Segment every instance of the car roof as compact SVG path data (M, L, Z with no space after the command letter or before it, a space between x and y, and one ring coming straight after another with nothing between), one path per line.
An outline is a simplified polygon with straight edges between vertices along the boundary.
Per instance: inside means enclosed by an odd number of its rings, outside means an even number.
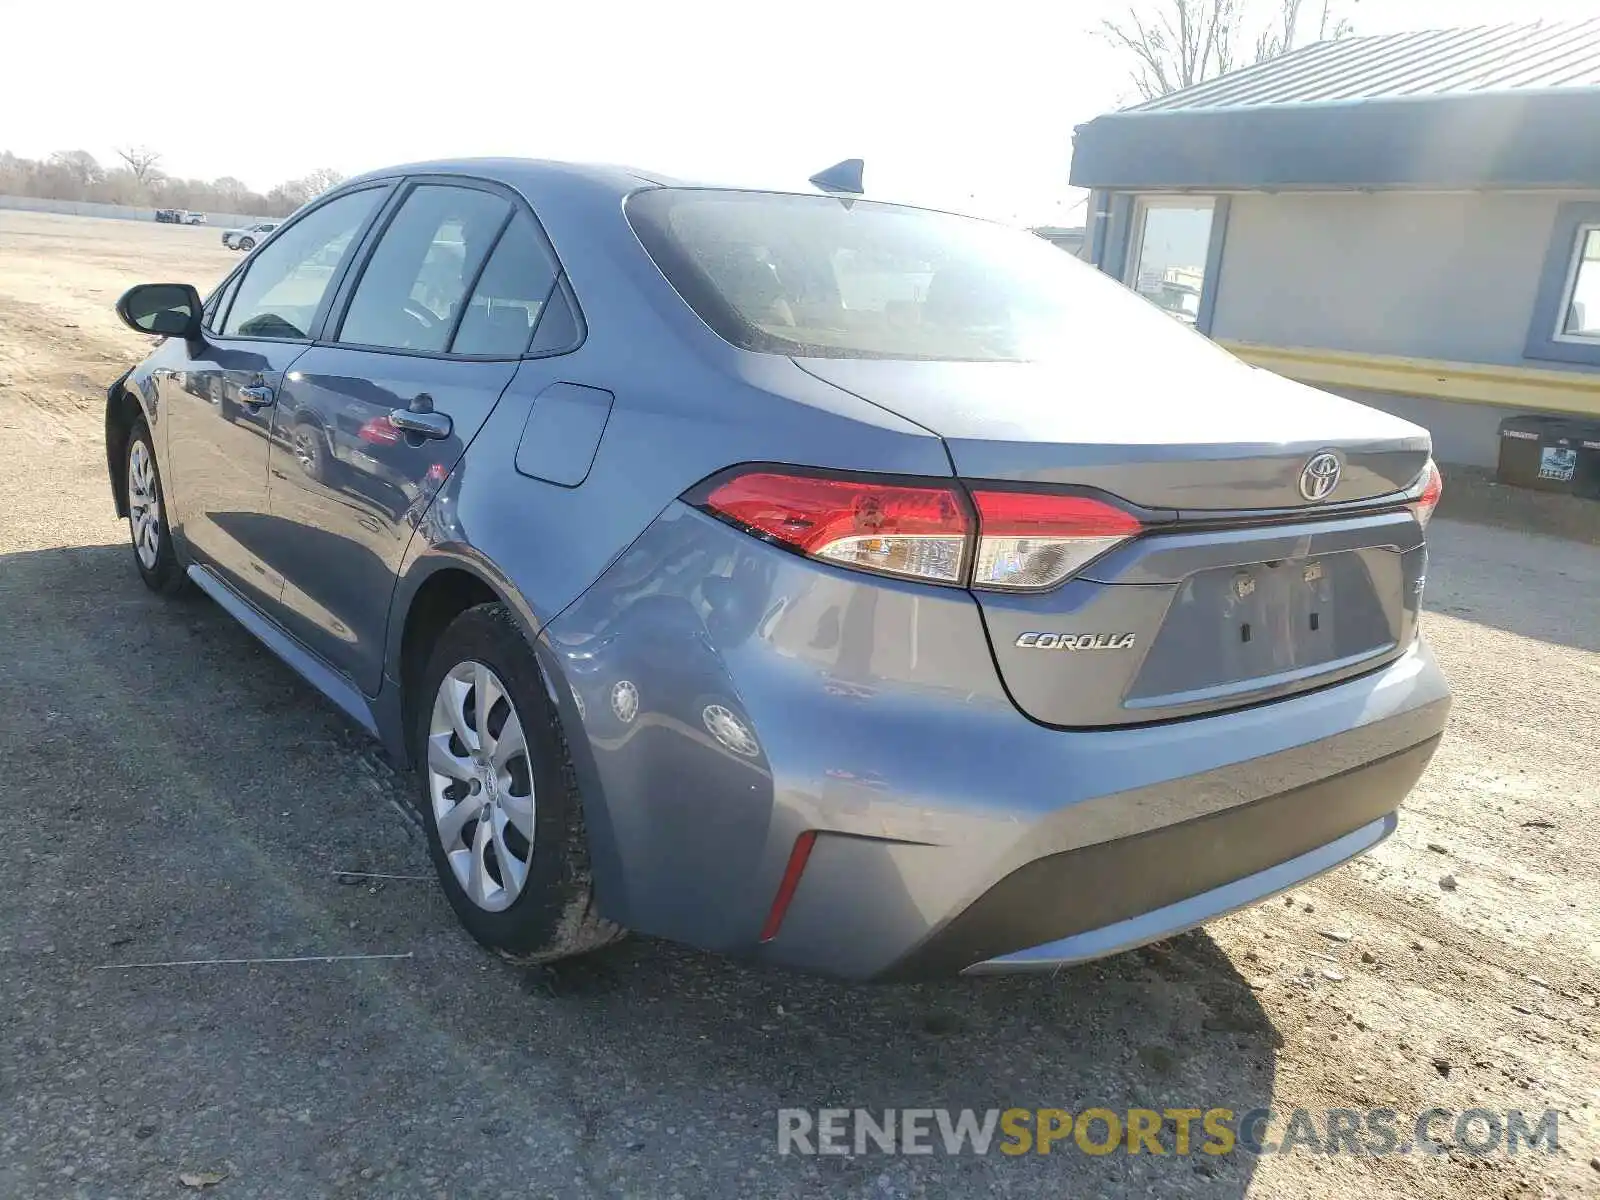
M530 193L578 185L614 191L620 195L651 186L708 186L670 177L662 173L623 166L502 157L478 157L429 160L398 165L366 173L347 182L351 184L406 175L451 174L496 180Z
M629 166L504 157L468 157L421 161L374 170L345 182L341 187L411 175L457 175L500 182L518 191L543 215L543 206L578 200L592 202L601 194L619 200L638 190L662 187L722 190L765 194L819 197L830 193L801 188L760 186L707 179L689 179ZM853 199L896 208L963 216L950 210L896 200L875 200L862 196Z

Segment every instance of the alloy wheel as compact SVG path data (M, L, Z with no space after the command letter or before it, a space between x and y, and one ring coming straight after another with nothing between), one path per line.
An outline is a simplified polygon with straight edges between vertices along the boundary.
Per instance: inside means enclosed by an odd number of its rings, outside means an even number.
M142 440L135 440L130 450L128 468L128 504L132 537L139 562L148 570L155 570L161 546L161 508L155 470L147 444Z
M446 859L466 896L478 907L491 912L503 911L515 902L526 884L533 851L535 806L529 750L521 720L503 682L489 666L475 661L465 661L452 668L439 683L429 725L426 768L432 815Z
M318 450L314 440L319 436L315 429L309 426L303 425L295 427L292 437L294 455L303 472L314 479L318 471Z

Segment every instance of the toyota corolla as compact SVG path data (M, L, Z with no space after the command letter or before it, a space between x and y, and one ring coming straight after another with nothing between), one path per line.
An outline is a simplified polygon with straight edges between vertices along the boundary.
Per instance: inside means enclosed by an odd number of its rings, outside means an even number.
M750 958L864 979L1052 968L1168 936L1293 886L1379 844L1442 736L1450 693L1419 632L1428 521L1441 492L1426 432L1400 419L1247 366L1121 285L1031 235L984 221L847 197L690 186L618 169L498 160L441 162L378 172L343 185L299 211L204 300L186 283L134 286L118 303L124 321L164 340L107 393L107 462L139 575L161 594L197 586L414 771L439 882L471 936L512 959L537 962L593 949L631 929Z

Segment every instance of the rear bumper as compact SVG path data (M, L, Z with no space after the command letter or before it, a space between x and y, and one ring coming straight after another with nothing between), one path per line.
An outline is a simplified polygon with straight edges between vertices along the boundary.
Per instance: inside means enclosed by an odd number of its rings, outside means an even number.
M1422 773L1438 744L1437 737L1382 759L1305 786L1133 836L1036 859L1006 876L896 966L894 973L915 976L946 975L982 963L994 966L1023 944L1030 963L1051 955L1045 943L1062 940L1081 948L1113 935L1112 930L1142 916L1151 927L1149 940L1174 933L1270 895L1333 866L1381 841L1381 833L1364 846L1353 843L1387 822Z
M850 978L904 978L1039 966L1095 956L1178 931L1292 885L1376 844L1436 747L1447 716L1450 690L1422 641L1376 672L1273 703L1165 724L1087 731L1052 730L1024 718L999 685L978 609L967 593L867 578L805 562L683 508L660 519L630 551L628 570L614 570L547 628L543 646L571 743L584 794L601 910L629 928L729 953ZM810 830L816 841L776 937L760 938L797 837Z
M1183 932L1243 908L1252 906L1331 870L1372 849L1391 834L1398 825L1398 814L1391 813L1309 852L1180 901L1020 951L975 963L961 973L969 975L1048 971L1126 951Z

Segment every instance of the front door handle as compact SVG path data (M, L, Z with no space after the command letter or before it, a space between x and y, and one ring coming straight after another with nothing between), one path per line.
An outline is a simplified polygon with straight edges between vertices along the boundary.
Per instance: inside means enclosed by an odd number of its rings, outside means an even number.
M253 410L259 409L270 405L274 402L275 396L273 389L269 386L262 384L241 387L238 392L239 401Z
M444 439L450 437L453 430L453 422L448 414L429 411L395 408L389 414L389 420L395 427L404 432L431 439Z

